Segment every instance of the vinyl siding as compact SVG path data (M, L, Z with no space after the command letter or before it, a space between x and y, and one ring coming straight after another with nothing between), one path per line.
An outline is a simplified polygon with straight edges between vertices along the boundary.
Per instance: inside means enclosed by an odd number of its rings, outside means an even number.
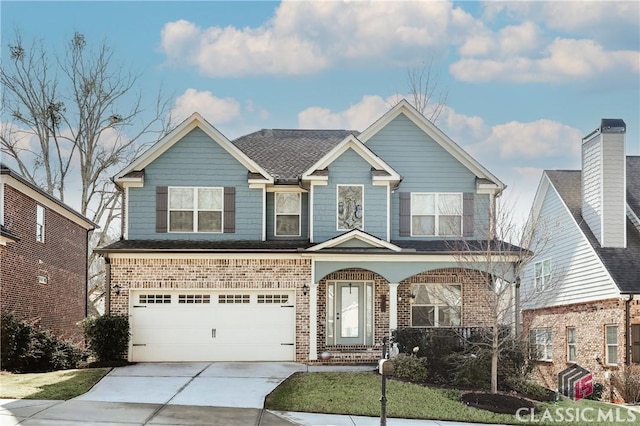
M337 185L363 185L363 196L364 200L363 217L364 231L383 239L387 238L386 214L387 198L387 186L372 186L371 165L352 149L348 149L329 166L329 178L327 186L314 186L314 239L316 243L332 238L347 232L343 230L337 231Z
M603 232L602 245L605 247L625 247L626 223L625 176L625 170L626 162L624 150L624 134L614 134L603 134L602 160L603 162L603 179L602 183L603 193L603 204L602 208L603 218Z
M539 230L542 235L542 239L547 238L547 242L531 247L536 253L525 269L522 278L522 305L523 309L585 302L616 297L620 294L589 243L585 238L553 187L550 184L541 207ZM551 258L552 268L552 289L539 293L533 293L534 283L534 263Z
M231 239L262 240L262 189L248 189L247 170L241 164L201 130L196 128L160 156L145 168L144 188L129 188L129 210L127 215L129 234L128 239L184 239L193 240L214 239L218 240ZM222 234L200 233L157 233L155 225L156 186L201 186L236 187L236 196L235 233Z
M588 141L583 144L582 165L582 177L583 181L582 198L582 213L585 220L596 237L601 242L602 231L601 220L602 211L601 198L601 154L601 146L599 136Z
M400 237L399 228L399 192L454 192L458 193L471 192L475 193L476 187L474 174L405 116L401 114L367 141L366 145L402 176L403 180L399 189L392 194L391 201L392 220L391 224L392 232L391 239L416 239L416 237ZM489 207L488 198L485 200L476 193L475 202L475 210L477 215L474 220L475 224L488 223ZM486 236L483 232L484 226L476 226L474 234L480 238ZM425 240L430 237L420 237Z

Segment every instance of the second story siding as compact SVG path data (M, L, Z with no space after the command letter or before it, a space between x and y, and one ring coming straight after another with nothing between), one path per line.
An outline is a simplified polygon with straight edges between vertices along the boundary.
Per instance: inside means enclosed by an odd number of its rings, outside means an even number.
M387 221L387 186L372 186L371 165L351 149L346 151L329 166L329 178L327 186L314 186L313 203L314 242L320 242L344 233L346 230L338 230L337 224L338 192L338 185L362 185L363 202L362 213L363 230L382 239L386 239Z
M262 189L250 189L247 183L247 169L200 129L196 128L147 166L144 171L144 188L129 188L128 217L128 239L231 239L258 240L262 239ZM156 190L157 186L176 187L235 187L235 233L158 233L155 226L156 208Z

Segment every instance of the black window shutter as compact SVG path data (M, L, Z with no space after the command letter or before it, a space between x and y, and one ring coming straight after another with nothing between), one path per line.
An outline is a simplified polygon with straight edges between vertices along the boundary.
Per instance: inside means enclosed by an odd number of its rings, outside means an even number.
M463 231L464 237L474 237L474 193L463 193Z
M235 187L224 187L224 228L223 233L235 233Z
M156 233L167 233L167 221L168 199L168 186L157 186L156 189Z
M402 237L409 237L411 233L411 192L401 192L399 195L399 235Z

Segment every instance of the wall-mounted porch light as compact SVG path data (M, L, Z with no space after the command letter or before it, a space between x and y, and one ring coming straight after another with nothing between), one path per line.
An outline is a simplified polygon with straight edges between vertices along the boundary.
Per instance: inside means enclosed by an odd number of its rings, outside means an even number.
M120 295L121 289L121 287L117 284L112 287L116 295Z
M302 291L305 296L307 295L309 290L309 286L305 283L302 287Z

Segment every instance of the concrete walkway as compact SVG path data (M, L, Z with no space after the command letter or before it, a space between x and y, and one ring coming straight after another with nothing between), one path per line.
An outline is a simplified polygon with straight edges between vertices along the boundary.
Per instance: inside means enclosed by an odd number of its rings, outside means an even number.
M0 400L0 426L28 425L46 425L70 426L89 425L190 425L231 426L235 425L276 426L305 425L312 426L359 426L380 425L379 417L369 417L289 412L274 412L263 409L265 397L283 381L292 374L299 371L347 371L360 370L371 371L375 366L310 366L294 363L254 363L244 362L204 363L143 363L113 369L87 393L67 401L25 400ZM399 419L388 419L387 426L406 426L410 425L437 426L442 425L453 426L470 425L466 423Z

